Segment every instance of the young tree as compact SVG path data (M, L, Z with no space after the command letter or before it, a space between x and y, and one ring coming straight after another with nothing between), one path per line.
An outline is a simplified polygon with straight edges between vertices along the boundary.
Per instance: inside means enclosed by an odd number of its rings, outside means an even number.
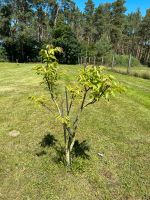
M47 45L46 48L42 49L40 53L42 57L44 64L40 66L36 67L37 74L41 75L43 77L43 81L47 88L50 95L51 100L50 104L43 96L39 98L31 97L35 100L48 110L62 125L64 133L63 134L65 146L64 145L66 162L67 166L71 166L72 159L71 155L75 141L80 118L81 114L86 107L92 105L97 102L103 97L107 99L116 92L121 92L122 90L121 88L115 80L113 76L106 74L103 67L88 66L83 69L76 81L76 85L66 85L63 89L62 87L62 92L58 94L57 89L61 87L58 82L59 76L59 70L57 66L58 64L54 53L62 52L61 48L50 46L52 45ZM78 108L76 109L75 102L78 101ZM77 111L75 114L75 109Z

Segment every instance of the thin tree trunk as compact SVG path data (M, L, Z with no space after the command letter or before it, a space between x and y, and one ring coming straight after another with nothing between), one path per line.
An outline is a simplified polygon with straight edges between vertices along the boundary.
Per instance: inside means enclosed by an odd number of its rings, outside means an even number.
M22 62L24 62L24 51L23 44L21 44L21 52L22 58Z
M73 137L72 136L72 141L70 145L70 151L71 153L75 142L75 133Z
M79 112L78 112L76 117L73 123L73 126L71 130L70 126L69 128L65 122L63 125L64 133L65 149L65 157L67 166L70 167L71 163L71 153L73 149L73 147L75 143L76 132L78 127L78 124L79 116L83 110L88 90L85 87L85 91L80 107ZM68 97L67 88L65 93L66 99L66 110L67 116L69 116L70 110L70 108L68 100ZM62 111L62 115L60 116L63 116L63 108Z
M150 55L150 48L147 55L146 64L148 62Z
M38 27L38 42L40 42L40 24Z
M138 45L136 53L136 58L139 59L140 47Z
M65 151L66 163L67 167L70 167L71 165L71 154L75 141L75 134L73 134L70 128L66 128L66 130L68 134L66 136Z
M139 59L140 61L143 55L143 47L141 47L139 57Z
M63 124L64 136L64 142L66 147L67 139L67 133L66 135L67 131L66 128L66 124Z
M58 16L60 8L60 6L57 7L56 15L54 21L54 27L56 27L57 23Z
M147 49L147 51L145 59L145 63L147 63L149 58L150 49Z
M70 154L70 151L67 147L66 152L66 163L69 168L71 164Z

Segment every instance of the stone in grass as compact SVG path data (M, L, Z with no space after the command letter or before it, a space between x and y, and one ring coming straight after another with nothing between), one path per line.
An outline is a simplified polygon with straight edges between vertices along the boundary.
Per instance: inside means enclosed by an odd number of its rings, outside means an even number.
M15 130L13 130L9 132L8 135L12 137L17 137L19 134L20 136L20 132Z
M103 157L104 157L104 154L102 153L98 153L98 156Z

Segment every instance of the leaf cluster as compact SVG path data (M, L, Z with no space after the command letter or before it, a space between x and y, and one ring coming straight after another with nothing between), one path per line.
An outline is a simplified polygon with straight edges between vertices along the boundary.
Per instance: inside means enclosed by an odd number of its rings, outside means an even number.
M105 70L105 67L101 66L98 67L94 66L87 66L86 69L84 69L79 77L79 82L84 89L84 90L88 92L92 103L96 103L95 102L100 100L101 97L105 97L108 101L111 95L114 95L115 92L122 92L123 90L123 89L115 79L112 75L107 74Z
M75 81L75 85L71 83L65 85L64 94L60 93L60 99L58 99L58 95L56 95L56 90L61 86L56 83L58 83L59 75L58 64L54 53L62 52L62 48L56 47L56 48L51 45L47 45L41 50L40 54L43 60L44 64L36 67L36 71L38 75L42 75L43 79L43 83L45 84L47 88L50 93L52 102L53 102L57 112L53 116L59 121L63 124L67 125L67 127L70 127L71 121L70 123L71 118L72 106L74 106L76 100L78 100L79 114L78 112L75 121L71 124L74 124L74 129L78 120L80 112L86 107L91 104L93 104L100 100L103 97L108 100L111 98L109 97L113 95L117 92L122 92L123 89L113 76L106 73L105 67L101 66L98 67L94 66L88 66L82 70L79 75ZM48 108L52 113L52 108L49 108L45 101L37 99L37 103L38 102L46 108Z
M56 85L56 81L58 80L58 76L57 69L58 64L57 60L55 56L55 54L59 52L60 54L62 51L62 49L58 47L55 48L51 45L45 45L47 46L40 51L40 55L42 59L45 64L46 65L38 65L35 69L38 75L42 75L43 76L43 80L46 85L51 93L51 95L54 95L54 89Z

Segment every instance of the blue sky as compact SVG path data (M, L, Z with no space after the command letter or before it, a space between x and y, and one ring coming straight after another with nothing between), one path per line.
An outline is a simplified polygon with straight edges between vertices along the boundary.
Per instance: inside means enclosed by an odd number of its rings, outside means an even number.
M150 8L150 0L126 0L127 13L133 12L133 11L137 10L138 7L141 11L142 15L145 15L146 13L146 9ZM85 6L85 2L88 0L74 0L78 7L83 11ZM111 2L111 3L115 1L113 0L94 0L92 1L96 4L94 5L97 6L101 3Z

